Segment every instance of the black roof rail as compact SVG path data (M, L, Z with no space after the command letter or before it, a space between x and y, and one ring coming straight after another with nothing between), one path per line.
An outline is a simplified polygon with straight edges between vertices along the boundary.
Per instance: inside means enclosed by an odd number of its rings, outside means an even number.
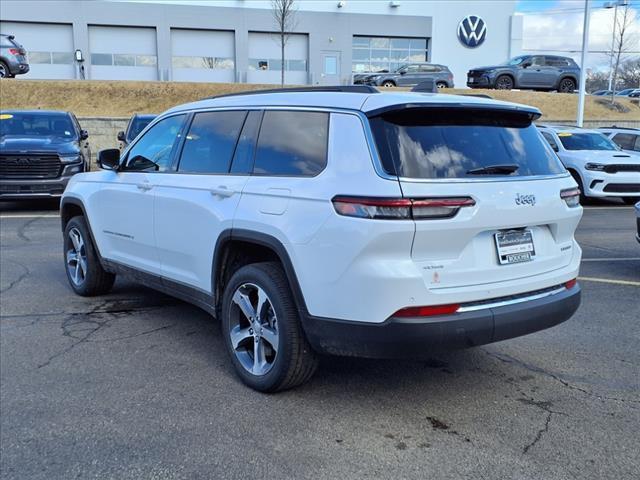
M600 129L610 129L625 130L636 131L640 131L640 128L630 127L621 127L614 125L613 125L609 127L597 127Z
M373 86L365 85L339 85L337 86L321 86L299 87L276 88L272 89L250 90L212 96L206 98L210 99L221 98L233 96L237 96L261 94L281 93L302 92L333 92L356 93L365 93L372 94L381 92Z

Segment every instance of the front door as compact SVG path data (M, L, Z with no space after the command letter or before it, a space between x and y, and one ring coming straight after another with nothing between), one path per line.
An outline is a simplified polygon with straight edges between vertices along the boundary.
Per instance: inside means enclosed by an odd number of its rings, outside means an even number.
M321 58L322 72L320 77L320 84L325 85L340 85L340 52L321 52Z
M174 151L186 115L182 114L165 118L157 123L128 150L121 170L117 172L105 172L106 180L101 187L90 199L90 211L98 213L92 216L92 227L102 255L106 258L149 273L161 274L154 233L154 217L155 189L158 178L171 168Z

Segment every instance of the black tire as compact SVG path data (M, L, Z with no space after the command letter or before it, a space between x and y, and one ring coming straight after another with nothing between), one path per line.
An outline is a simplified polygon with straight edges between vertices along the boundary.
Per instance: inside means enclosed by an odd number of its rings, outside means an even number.
M387 80L382 83L383 88L384 87L387 88L391 88L396 86L396 85L393 81L389 80Z
M568 93L573 92L576 88L576 84L574 80L570 78L565 78L560 81L558 88L558 92L564 93Z
M108 293L112 287L115 280L115 275L105 271L99 259L95 248L84 216L74 216L67 224L64 231L64 247L63 252L65 264L65 270L70 285L76 294L83 296L94 296ZM72 233L79 233L83 246L79 249L84 255L84 263L86 270L80 266L81 262L78 259L78 252L72 240ZM74 251L76 253L75 270L79 270L75 279L72 273L74 268L70 262L70 254L73 256Z
M495 85L495 89L504 90L512 90L514 86L514 82L512 78L508 75L500 75L496 80Z
M448 88L448 84L445 82L437 82L436 85L437 88L440 89Z
M622 199L625 204L630 205L635 205L639 200L640 202L640 197L623 197Z
M569 172L577 184L580 191L580 196L579 200L581 205L584 205L588 203L588 197L585 196L584 191L583 184L579 174L572 170L569 170Z
M237 373L243 382L250 387L261 392L275 392L293 388L309 380L317 368L318 362L317 356L308 343L301 326L298 313L289 284L280 264L275 262L267 262L246 265L234 273L225 288L222 300L222 332L227 350ZM278 340L278 346L275 352L271 349L272 360L266 373L258 375L251 372L243 364L238 352L255 365L255 356L251 355L253 342L258 338L247 336L243 348L239 342L236 350L232 344L232 330L236 333L241 326L237 319L247 319L233 299L235 294L247 286L261 288L266 294L269 304L268 308L276 325ZM246 323L244 330L249 330L257 324ZM269 323L262 323L266 328Z
M0 60L0 78L10 78L14 77L11 74L9 69L7 65L4 61Z

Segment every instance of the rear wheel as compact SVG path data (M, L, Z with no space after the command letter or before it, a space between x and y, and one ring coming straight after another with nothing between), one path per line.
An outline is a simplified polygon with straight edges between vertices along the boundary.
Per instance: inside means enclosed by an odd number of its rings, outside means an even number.
M510 76L506 75L500 75L496 80L495 87L496 89L509 90L513 89L514 85L513 79Z
M107 293L112 287L115 280L115 275L105 271L101 264L91 238L85 218L81 216L75 216L67 223L64 233L64 250L65 264L68 281L75 293L84 296L93 296Z
M9 69L5 62L0 60L0 78L11 78L12 76L10 73Z
M280 265L274 262L252 264L242 267L234 274L226 285L222 301L222 331L226 346L237 373L245 384L256 390L266 392L275 392L291 388L306 382L317 368L317 358L304 336L299 317L287 279Z
M558 88L558 91L562 93L568 93L573 92L576 88L576 84L574 80L570 78L565 78L561 80L561 81Z
M622 198L625 204L630 205L635 205L639 200L640 202L640 197L624 197Z
M383 87L388 88L394 87L396 86L394 82L389 80L385 81L382 84Z
M443 82L437 82L436 85L438 89L441 89L448 88L448 87L447 83Z

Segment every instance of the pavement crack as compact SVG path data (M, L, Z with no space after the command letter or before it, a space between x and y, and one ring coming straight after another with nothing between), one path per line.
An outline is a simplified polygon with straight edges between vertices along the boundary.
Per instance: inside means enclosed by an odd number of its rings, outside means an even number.
M494 353L484 349L482 349L487 355L498 360L503 363L510 364L512 363L520 366L531 372L544 375L554 380L567 388L599 399L619 402L627 404L640 404L640 400L625 399L598 394L573 384L565 380L559 376L540 367L529 364L509 355Z
M14 281L9 282L8 286L1 290L0 289L0 294L6 293L23 280L31 274L30 270L26 266L21 263L15 261L11 261L20 267L23 271Z
M36 217L36 218L31 219L24 223L18 228L17 233L18 237L21 239L25 242L31 242L31 239L27 236L25 232L28 227L36 221L40 219L40 217Z
M553 412L547 410L547 414L545 422L544 427L539 430L536 435L532 442L525 446L523 450L523 454L527 454L529 450L539 442L542 438L544 434L548 432Z

